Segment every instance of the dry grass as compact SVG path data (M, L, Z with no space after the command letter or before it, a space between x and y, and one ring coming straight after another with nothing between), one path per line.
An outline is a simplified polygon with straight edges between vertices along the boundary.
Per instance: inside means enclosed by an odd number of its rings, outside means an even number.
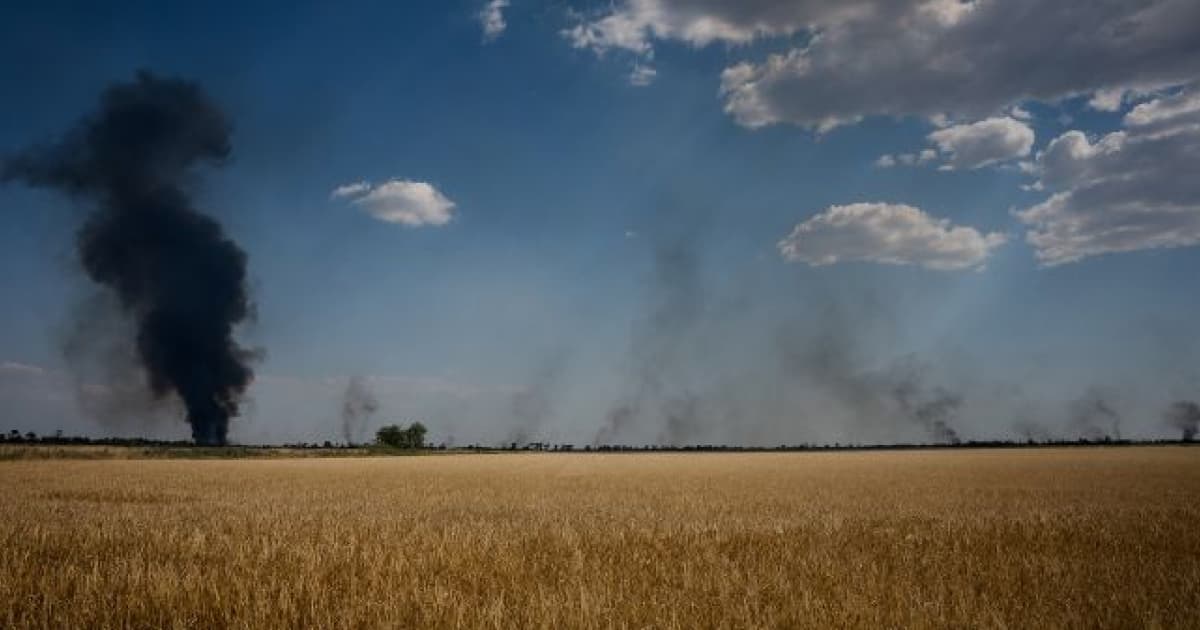
M0 465L0 627L526 627L1195 627L1200 611L1200 448L1157 448L796 454L500 455L338 460L122 461L10 461Z

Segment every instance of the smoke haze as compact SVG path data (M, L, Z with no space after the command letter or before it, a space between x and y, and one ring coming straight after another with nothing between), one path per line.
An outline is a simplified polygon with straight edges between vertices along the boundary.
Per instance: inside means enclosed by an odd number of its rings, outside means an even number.
M1172 404L1166 415L1167 423L1173 428L1180 432L1180 438L1184 441L1193 441L1200 430L1200 404L1190 401L1180 401Z
M373 360L396 372L349 377L343 369L359 359L329 360L319 352L277 365L276 380L256 383L266 411L251 430L255 439L363 442L372 414L385 405L391 418L426 421L432 433L450 442L500 444L555 440L586 444L752 444L932 442L950 444L971 439L1118 439L1126 435L1196 435L1189 405L1197 366L1187 327L1133 321L1159 342L1089 343L1077 356L1064 346L1004 355L1006 342L1029 330L970 329L975 313L959 318L955 283L970 284L978 297L994 279L850 265L815 269L782 263L768 241L755 261L743 251L723 252L728 237L710 238L695 224L716 221L687 200L669 200L658 215L597 255L632 259L619 280L637 283L636 290L596 291L595 303L571 294L586 309L603 310L601 326L565 309L535 312L550 293L575 291L580 269L568 269L539 287L529 273L478 273L486 265L469 257L454 274L425 269L400 277L384 258L376 269L396 302L321 300L311 321L336 325L355 317L374 323L387 318L363 311L404 310L402 303L427 304L429 321L453 315L454 325L406 319L404 326L345 332L359 353L376 351L364 337L392 335L397 344ZM254 314L246 286L246 254L193 200L204 167L222 165L230 155L230 122L197 85L144 73L106 89L97 108L55 142L28 149L3 161L4 179L67 193L90 210L78 235L78 260L100 292L76 310L63 353L79 376L68 394L108 432L142 434L149 420L186 414L197 442L224 444L250 381L253 356L233 335ZM1122 362L1095 357L1142 346L1147 354ZM410 232L382 232L376 226L369 236L381 242L410 237ZM295 346L318 346L307 330L296 334ZM964 340L972 356L955 358L953 344ZM548 335L571 351L544 351ZM410 350L405 344L421 345L411 360L390 360ZM478 298L483 315L464 314ZM517 327L505 317L537 321ZM421 379L432 374L446 377L443 384ZM926 324L944 313L952 323ZM1119 388L1091 387L1092 383L1121 383ZM302 379L330 381L317 388ZM1164 403L1182 400L1165 415ZM944 341L944 329L961 338Z
M1090 387L1081 398L1071 402L1069 410L1069 432L1074 437L1094 441L1109 439L1121 439L1121 417L1110 401L1111 393L1099 387Z
M962 440L955 425L965 405L965 395L946 384L931 383L931 369L918 357L909 353L880 362L862 348L880 335L890 317L881 301L870 296L852 306L834 294L825 294L809 304L802 300L789 303L790 310L760 303L764 287L751 270L724 282L704 274L704 248L699 231L666 230L649 235L651 266L647 274L643 312L636 314L629 332L628 347L620 372L624 384L605 412L593 444L624 443L690 444L695 443L754 443L827 441L832 433L848 441L897 440L954 444Z
M545 443L553 437L547 433L553 429L555 409L564 386L568 361L568 353L558 349L540 358L526 384L517 391L513 393L509 401L509 413L511 417L511 428L505 440L509 444L525 445L535 441Z

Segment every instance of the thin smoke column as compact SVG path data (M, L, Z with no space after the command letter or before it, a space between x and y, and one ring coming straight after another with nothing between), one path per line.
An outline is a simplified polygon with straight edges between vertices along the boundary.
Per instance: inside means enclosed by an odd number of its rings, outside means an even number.
M897 381L892 388L892 396L904 416L924 429L928 435L937 444L960 444L961 439L951 422L963 405L962 397L941 387L936 387L930 392L925 392L922 367L912 358L895 369Z
M1083 396L1070 404L1070 425L1072 430L1079 438L1091 441L1099 441L1111 439L1121 440L1121 416L1109 401L1111 394L1100 387L1093 386L1088 389Z
M1186 442L1192 442L1200 429L1200 405L1191 401L1180 401L1171 405L1166 415L1166 419L1171 426L1181 432L1181 439Z
M341 416L343 439L347 445L362 440L368 420L379 408L379 401L360 376L355 375L350 378L343 396Z
M255 355L234 340L234 328L252 316L253 308L246 289L246 253L225 234L219 222L195 209L187 191L199 164L221 165L230 153L231 123L195 83L142 72L129 82L113 83L102 92L98 108L80 121L55 144L33 147L3 162L0 178L64 192L92 207L76 238L79 260L90 279L113 292L125 314L135 322L137 354L153 395L159 399L174 393L183 401L194 440L201 445L226 444L230 419L238 415L241 398L253 375L249 364Z
M656 441L668 444L684 442L690 437L698 418L698 402L681 383L681 369L694 348L696 331L703 321L705 298L697 254L690 238L679 237L656 243L648 313L636 323L631 333L629 391L608 411L604 423L595 435L592 443L598 445L638 436L639 424L654 422L660 427Z

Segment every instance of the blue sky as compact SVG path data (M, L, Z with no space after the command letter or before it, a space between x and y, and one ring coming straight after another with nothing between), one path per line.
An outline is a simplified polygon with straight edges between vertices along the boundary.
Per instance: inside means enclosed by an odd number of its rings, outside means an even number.
M52 3L0 9L0 154L53 139L94 106L99 91L142 68L197 81L235 122L233 160L198 176L198 205L220 220L248 253L258 319L240 337L267 352L233 438L246 441L337 439L340 398L350 376L361 374L383 403L372 423L423 418L436 438L464 442L522 439L706 442L928 440L927 428L890 394L895 380L916 381L922 401L948 393L961 402L949 420L964 438L1014 437L1030 426L1068 438L1081 433L1080 402L1099 396L1121 413L1125 435L1167 435L1160 413L1172 399L1200 396L1196 278L1200 237L1200 191L1190 183L1200 151L1198 16L1188 2L1076 3L1076 14L1026 1L827 2L638 0L612 2L449 2L197 5L167 10L158 2L99 8ZM117 386L105 369L83 368L61 350L81 301L97 292L74 266L73 235L85 210L56 193L9 185L0 189L0 429L186 436L175 407L96 405ZM1132 23L1132 35L1104 27ZM983 51L987 32L1001 43Z

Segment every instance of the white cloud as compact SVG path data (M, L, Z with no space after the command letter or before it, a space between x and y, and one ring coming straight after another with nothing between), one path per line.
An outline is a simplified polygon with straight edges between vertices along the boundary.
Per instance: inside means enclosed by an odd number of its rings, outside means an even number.
M902 204L874 203L858 203L833 207L797 225L789 235L777 244L785 259L820 266L854 261L898 265L916 265L935 270L982 269L993 250L1005 243L1006 237L1000 233L984 234L971 227L955 226L945 219L937 219L915 207Z
M1195 165L1200 163L1200 96L1186 91L1138 105L1124 117L1125 129L1093 139L1078 131L1068 131L1051 142L1038 156L1034 171L1040 178L1030 188L1050 190L1050 198L1015 213L1029 228L1026 236L1043 265L1052 266L1110 253L1200 245L1200 182L1195 176Z
M652 83L656 77L657 71L652 67L640 64L636 64L630 74L629 79L630 84L641 87L646 86Z
M393 179L377 185L361 182L340 186L333 191L332 197L350 199L351 203L362 207L372 216L382 221L401 224L410 227L445 225L452 220L455 204L428 183L397 179Z
M616 47L642 55L652 49L652 39L661 39L681 41L697 47L716 42L731 44L745 44L761 37L785 36L800 32L815 24L839 23L870 13L878 0L845 0L841 1L787 0L626 0L595 19L585 20L562 33L575 47L591 49L600 54Z
M1184 90L1176 94L1162 97L1135 106L1124 118L1124 124L1136 133L1149 136L1171 135L1200 129L1200 92L1196 91L1196 85L1189 90Z
M918 153L886 154L879 157L875 162L876 166L883 168L890 168L898 165L909 166L923 165L936 159L937 153L932 149L924 149Z
M956 169L974 169L1004 161L1028 156L1035 139L1033 130L1027 124L1012 118L1003 117L986 119L975 123L952 126L935 131L927 137L947 157L946 166Z
M741 124L753 128L776 123L790 123L825 131L873 115L933 117L943 113L967 120L994 116L1024 101L1055 102L1071 96L1091 96L1094 107L1120 107L1125 94L1179 85L1200 77L1200 55L1195 54L1194 42L1200 39L1200 3L1190 0L1127 2L1084 0L842 0L623 0L596 17L585 20L563 33L573 45L600 53L617 48L639 55L652 54L655 41L675 41L698 47L714 43L743 44L760 39L801 35L805 44L759 60L735 63L722 74L721 89L727 112Z
M510 6L510 0L489 0L477 15L481 25L485 42L491 42L498 38L507 28L507 24L503 13L504 9Z
M602 55L612 48L621 49L641 55L651 51L646 25L637 18L622 12L615 12L603 18L590 22L583 22L561 32L564 37L569 40L574 48L591 50L598 55Z
M1098 111L1111 112L1115 112L1121 109L1123 102L1126 89L1120 88L1114 89L1105 89L1097 90L1092 96L1088 103L1089 107Z
M369 183L365 181L361 181L339 186L332 191L331 198L337 199L338 198L352 197L369 191L371 187Z

